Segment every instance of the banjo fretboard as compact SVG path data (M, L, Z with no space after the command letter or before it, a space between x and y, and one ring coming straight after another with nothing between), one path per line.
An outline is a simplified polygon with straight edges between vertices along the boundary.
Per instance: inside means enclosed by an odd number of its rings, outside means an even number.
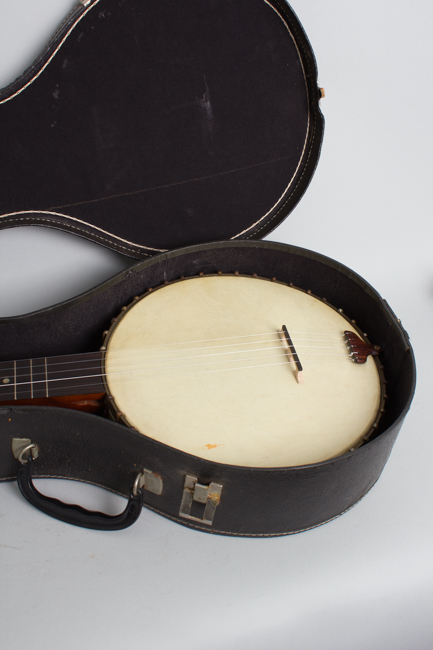
M101 370L101 352L91 353L10 361L0 363L0 401L24 400L55 397L78 394L89 394L105 392Z

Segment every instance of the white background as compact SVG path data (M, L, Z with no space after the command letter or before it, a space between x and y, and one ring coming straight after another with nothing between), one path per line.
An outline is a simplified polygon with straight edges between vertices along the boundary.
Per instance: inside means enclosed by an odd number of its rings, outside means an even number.
M118 650L124 648L259 650L266 648L304 650L427 650L433 647L433 515L432 348L433 287L432 224L432 51L433 6L430 0L362 0L298 0L294 7L310 39L318 61L320 82L327 91L321 106L326 118L325 139L318 170L305 197L292 215L269 238L319 251L344 263L364 277L385 297L410 333L418 364L418 385L415 400L382 477L365 499L343 517L307 533L266 540L224 538L192 531L145 510L137 524L128 530L111 534L75 528L46 517L23 501L14 482L0 484L0 636L3 648ZM0 309L3 316L23 313L66 299L111 276L131 262L82 239L46 229L22 228L0 232ZM0 0L0 86L6 85L28 67L74 2L70 0ZM124 501L102 490L46 480L41 490L109 513L121 510Z

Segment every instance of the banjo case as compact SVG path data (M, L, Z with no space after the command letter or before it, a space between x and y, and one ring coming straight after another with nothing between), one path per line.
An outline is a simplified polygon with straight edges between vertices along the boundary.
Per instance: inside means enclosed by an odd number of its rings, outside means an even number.
M409 338L389 306L370 285L348 268L317 253L287 245L259 240L291 212L308 186L319 157L323 128L315 59L306 35L290 7L281 0L188 0L187 4L171 0L84 0L70 14L42 54L21 77L0 93L2 156L1 228L35 225L70 231L132 257L130 268L83 295L31 314L1 319L0 361L99 351L103 333L133 297L177 279L222 272L270 278L310 291L351 316L380 348L386 381L386 406L377 428L366 444L335 459L298 467L242 467L205 460L171 447L105 417L66 409L41 406L0 406L0 480L14 480L30 467L34 477L70 478L106 488L130 498L127 509L133 510L131 487L141 481L134 494L147 507L179 523L203 531L236 536L266 537L300 532L330 521L355 505L378 480L411 403L415 384L415 365ZM109 518L49 499L41 501L31 486L26 497L41 509L61 519L89 527L116 528ZM15 458L27 444L34 445L38 458L21 465Z

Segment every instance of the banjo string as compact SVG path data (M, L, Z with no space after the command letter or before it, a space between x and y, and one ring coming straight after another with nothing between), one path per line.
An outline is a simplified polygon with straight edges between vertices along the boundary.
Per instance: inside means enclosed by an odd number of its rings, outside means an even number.
M276 346L270 346L246 350L238 350L207 354L190 355L182 357L178 357L154 359L155 355L148 360L160 363L175 362L198 358L220 357L224 356L242 354L262 351L267 350L286 350L286 347L281 344ZM338 354L350 355L344 351L348 348L333 346L295 346L297 350L301 350L304 352L308 349L314 349L325 350L330 349L340 351ZM119 356L110 351L110 361L124 362L133 367L135 366L130 360L135 358L135 356ZM305 352L309 357L316 356L332 356L337 353ZM51 370L55 366L62 366L74 362L63 362L65 363L50 364L50 374L63 372L63 370ZM45 375L45 369L33 369L33 376L40 375ZM88 370L98 369L100 366L100 360L97 365L85 368ZM27 376L28 372L24 371L21 375L17 374L17 376ZM76 363L89 363L90 360L83 360ZM140 364L144 361L140 359Z
M165 366L157 368L148 368L132 369L103 373L96 373L92 375L75 376L56 378L50 378L48 383L56 382L78 380L88 380L93 378L106 377L117 375L136 375L151 372L158 372L170 370L181 370L194 367L201 366L217 365L223 363L230 363L232 360L217 361L169 366ZM282 354L277 354L256 356L244 359L238 359L235 361L245 362L249 363L256 360L266 358L276 358L284 356L284 360L276 363L268 363L251 366L232 367L190 372L186 373L173 373L168 377L175 377L198 374L235 370L246 370L263 367L277 365L281 365L289 363L286 357L286 350L282 346L280 349ZM45 384L47 380L44 376L44 379L22 382L10 383L4 386L22 386L32 384ZM333 354L327 353L321 356L331 357L329 356L347 359L349 355L345 353ZM74 389L92 386L92 384L81 384ZM329 361L323 359L315 362L329 363Z
M125 348L121 350L110 351L110 357L117 360L123 360L128 361L131 357L135 358L137 354L150 348L153 349L165 348L170 346L170 344L162 344L159 346L153 346L138 348ZM246 343L235 343L218 346L208 346L192 348L184 348L180 350L171 350L172 354L194 351L230 347L238 347L248 345L253 345L278 342L274 338L261 341L254 341ZM341 349L341 345L345 345L345 342L340 337L336 343L330 346L320 345L298 345L297 341L306 341L316 343L327 343L331 341L320 339L297 339L295 348L304 351L310 349ZM89 359L84 359L68 361L50 362L50 371L55 372L61 372L61 370L52 370L53 367L58 366L76 365L89 363ZM212 353L209 355L196 355L197 357L204 356L213 356L231 354L236 354L244 352L253 352L258 350L238 350L231 352ZM187 357L174 357L171 359L164 359L164 361L178 360L194 358L192 355ZM18 367L17 372L23 376L27 376L27 370ZM155 354L147 356L148 360L159 356ZM276 349L269 346L265 348L258 349ZM34 367L34 374L37 374L37 367ZM281 344L278 340L279 345L276 348L281 348ZM90 355L99 353L87 353ZM41 370L38 374L44 374ZM241 337L229 337L232 338L243 338ZM171 345L178 345L178 343L174 343Z
M197 358L202 359L213 357L217 357L247 353L274 350L281 351L286 354L287 348L281 344L277 346L270 346L247 350L240 350L218 353L192 355L184 357L162 358L156 361L160 363L178 362ZM296 346L296 349L305 351L305 348L324 349L341 349L341 352L333 353L307 353L309 362L311 357L324 356L337 356L350 357L350 355L345 349L328 346ZM134 364L130 362L130 357L119 358L114 355L110 354L110 361L122 362L123 361L128 364L126 372L132 372L136 371ZM32 377L43 376L43 379L27 383L46 382L46 377L45 368L41 369L34 367L32 371ZM74 362L65 362L50 365L50 375L55 374L63 373L64 369L52 370L52 366L63 366ZM28 371L20 368L21 372L16 372L16 379L28 376ZM139 368L138 371L162 370L168 366L163 367L147 368ZM203 365L211 363L228 363L231 359L225 359L222 361L208 361L198 365ZM94 366L86 367L87 371L97 370L101 367L99 362ZM79 378L72 375L68 377L59 378L65 381L69 379ZM249 359L238 359L241 361L249 361L258 357L252 357ZM89 360L84 360L80 363L89 363ZM48 381L55 381L56 379L51 377ZM26 382L17 382L17 384L23 384ZM184 367L189 367L186 363ZM175 367L183 367L181 366L172 366ZM11 385L10 383L5 385Z

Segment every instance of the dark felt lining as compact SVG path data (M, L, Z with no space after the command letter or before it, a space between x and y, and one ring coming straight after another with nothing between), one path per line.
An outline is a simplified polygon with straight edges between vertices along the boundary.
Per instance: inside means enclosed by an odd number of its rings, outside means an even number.
M255 231L279 222L303 193L320 150L321 126L317 105L314 58L301 29L288 8L282 5L298 42L299 50L279 14L265 0L189 0L185 4L172 0L121 0L99 0L75 27L44 71L22 92L0 106L3 152L0 213L28 210L45 210L72 216L130 242L154 248L172 248L198 242L254 235ZM302 180L290 206L285 202Z

